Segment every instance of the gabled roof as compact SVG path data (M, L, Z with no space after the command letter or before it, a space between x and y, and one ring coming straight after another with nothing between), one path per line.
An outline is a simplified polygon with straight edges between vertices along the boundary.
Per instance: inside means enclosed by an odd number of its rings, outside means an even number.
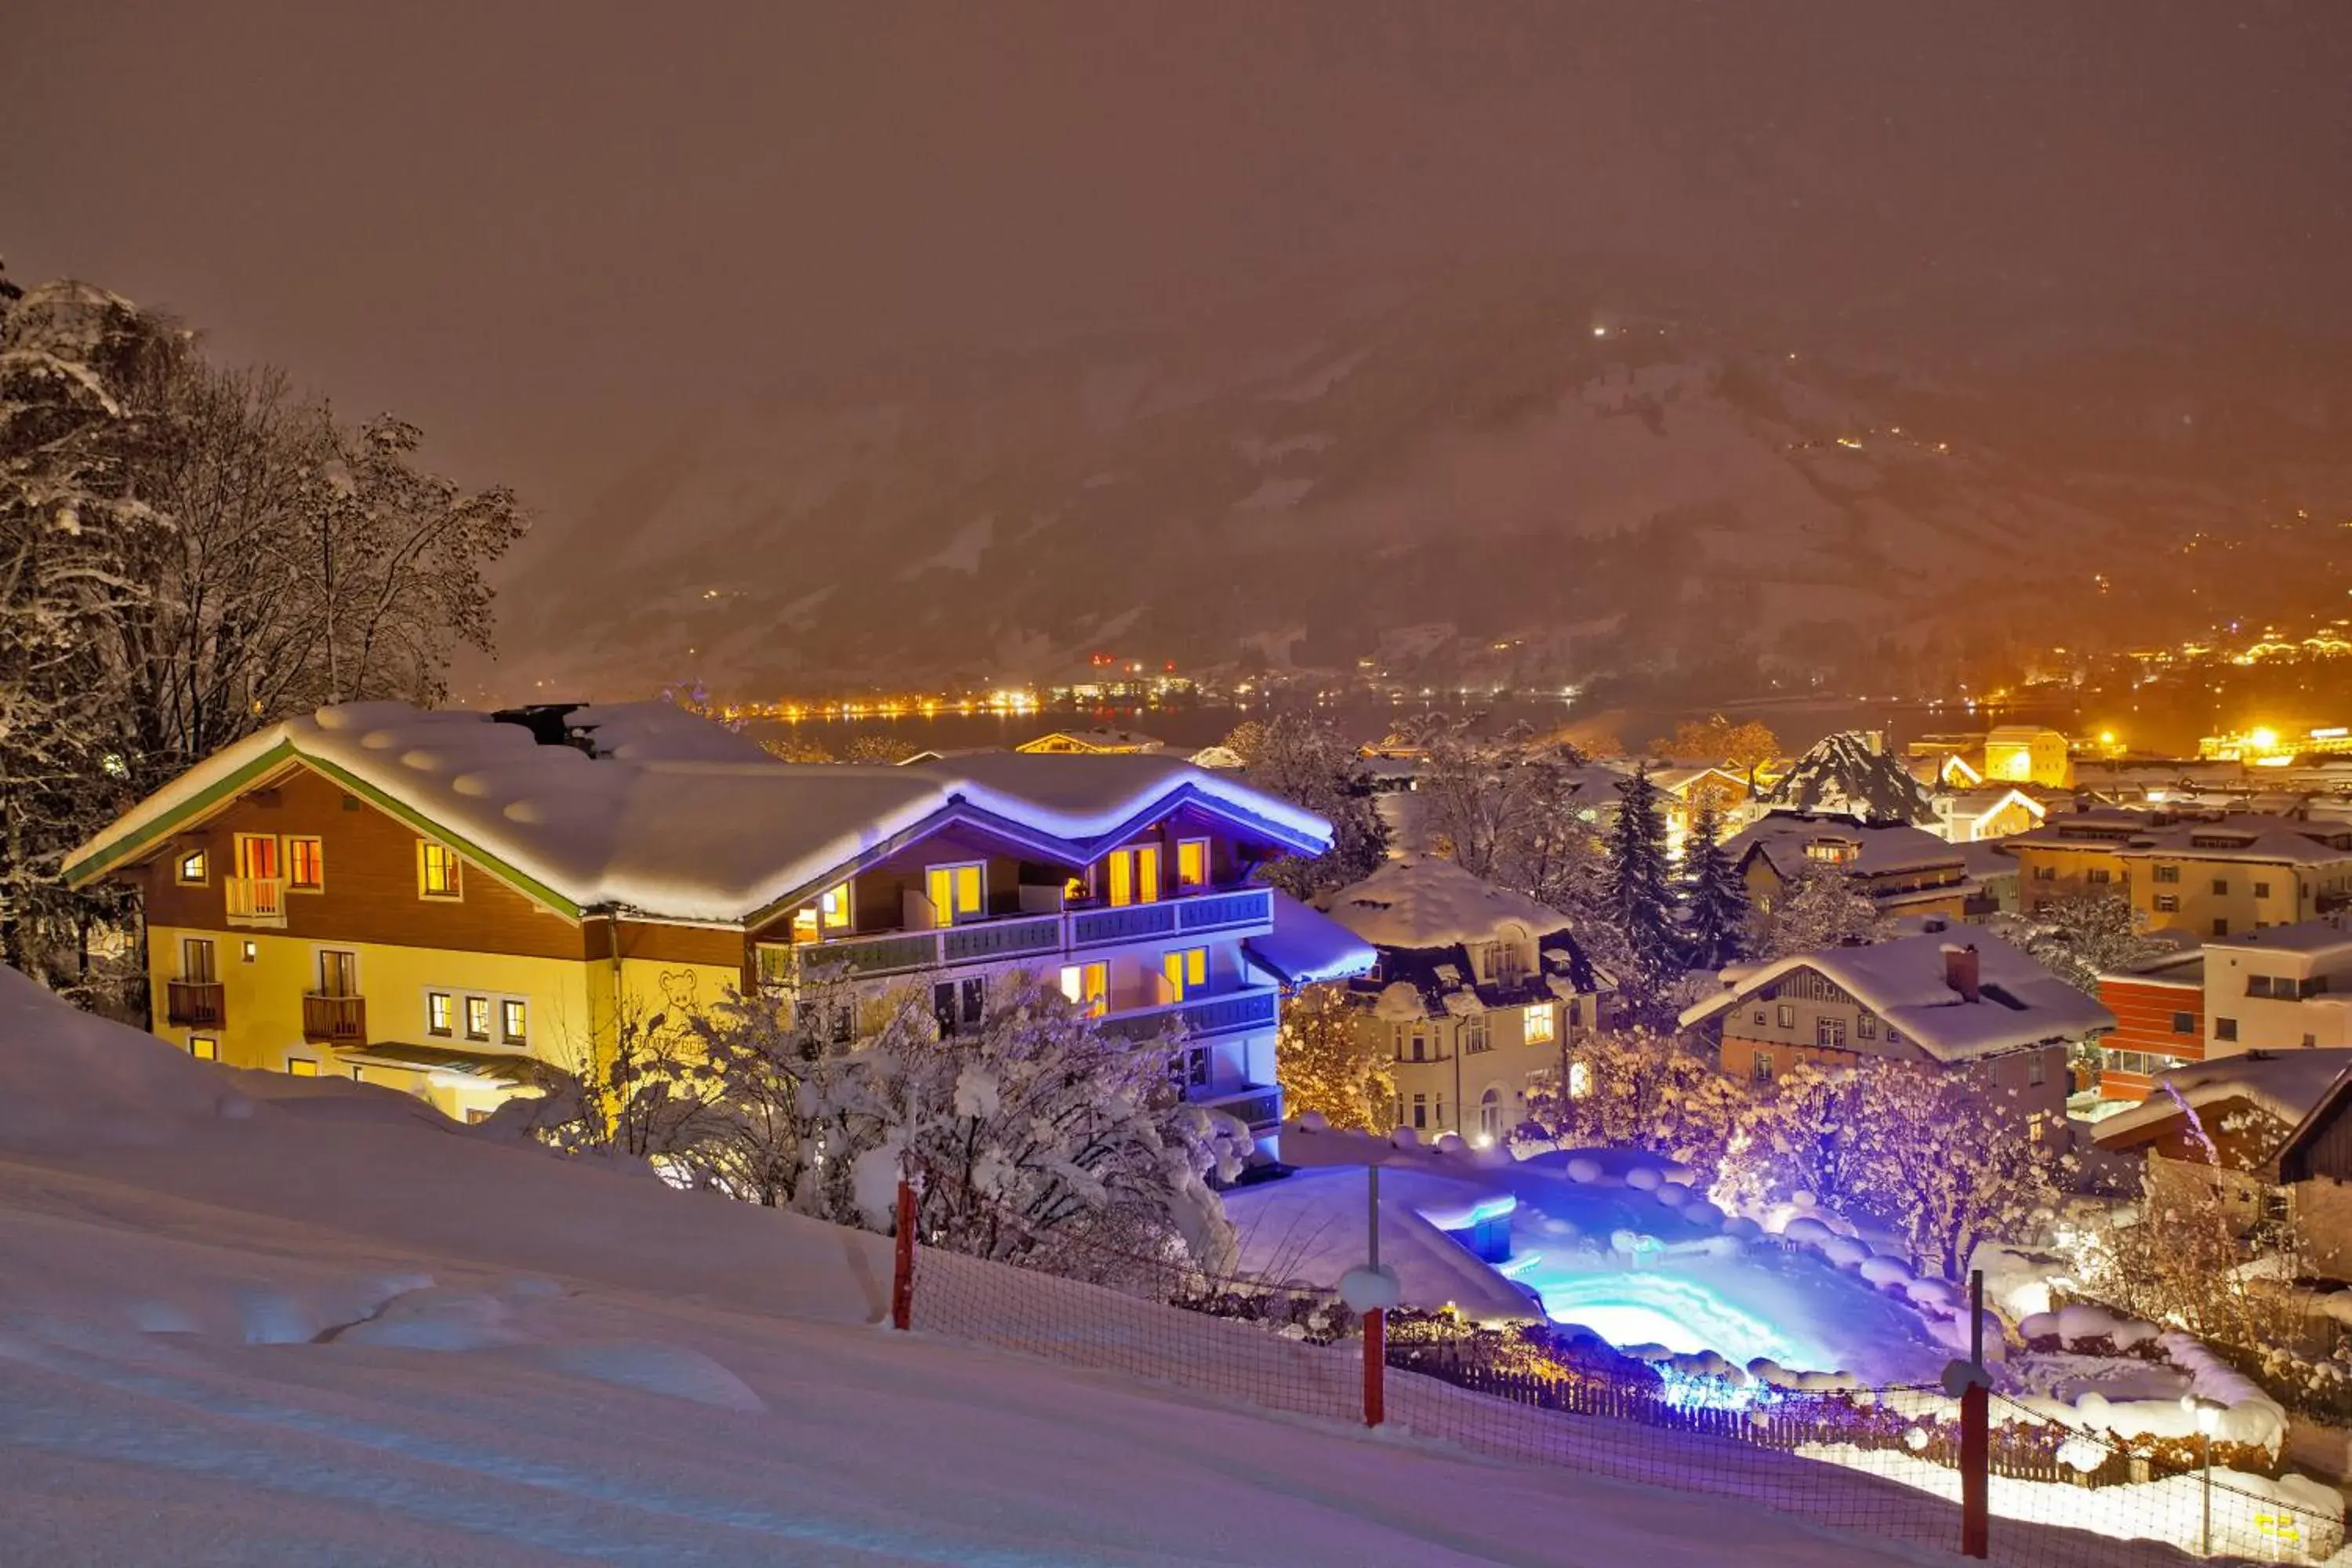
M653 918L735 923L784 903L951 820L975 821L1052 858L1090 859L1174 805L1193 801L1260 840L1304 855L1328 848L1330 828L1320 817L1239 783L1162 756L982 754L922 766L784 764L709 721L651 704L572 710L570 725L594 737L596 755L572 744L541 744L527 727L471 710L421 710L394 701L338 706L277 724L205 760L73 852L68 879L83 884L145 854L252 789L299 767L313 768L564 914L616 906Z
M1163 749L1164 742L1142 732L1111 728L1099 727L1084 730L1052 731L1013 748L1018 752L1030 752L1074 750L1082 752L1128 753L1136 752L1158 752ZM1059 748L1051 743L1061 742Z
M1760 964L1740 964L1723 971L1727 990L1684 1011L1678 1022L1685 1028L1710 1020L1789 974L1804 969L1819 973L1864 1004L1930 1057L1948 1063L1975 1059L2051 1041L2077 1039L2115 1026L2115 1016L2098 1002L2052 974L2020 950L1987 934L1971 931L1967 942L1979 952L1979 1001L1969 1002L1948 982L1947 951L1964 945L1951 933L1925 935L1865 945L1824 949Z
M2255 1050L2182 1065L2158 1075L2158 1087L2139 1104L2099 1121L2094 1137L2103 1146L2134 1145L2159 1133L2180 1117L2180 1101L2196 1111L2240 1100L2278 1123L2283 1132L2299 1126L2352 1064L2352 1048L2316 1048L2277 1051Z
M1736 865L1745 866L1750 853L1762 856L1783 880L1794 877L1808 860L1807 845L1830 842L1854 846L1854 858L1839 868L1866 877L1938 868L1964 868L1966 858L1962 849L1917 826L1895 822L1867 822L1848 815L1773 811L1725 841L1724 849Z
M1570 923L1568 916L1525 896L1486 881L1447 858L1425 855L1391 859L1360 880L1319 900L1330 917L1362 939L1385 951L1448 948L1495 941L1507 925L1517 925L1533 935L1565 930Z

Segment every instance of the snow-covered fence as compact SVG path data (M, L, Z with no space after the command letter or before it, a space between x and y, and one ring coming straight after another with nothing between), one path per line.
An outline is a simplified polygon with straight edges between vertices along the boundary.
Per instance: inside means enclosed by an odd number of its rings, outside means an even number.
M1386 1423L1494 1457L1562 1466L1655 1486L1729 1496L1854 1533L1949 1551L1961 1543L1958 1404L1940 1388L1787 1388L1611 1362L1605 1351L1570 1375L1478 1351L1453 1335L1406 1331L1387 1349ZM1055 1267L1083 1268L1083 1280L917 1246L903 1252L908 1326L1076 1365L1174 1385L1258 1407L1356 1426L1365 1418L1364 1346L1355 1317L1325 1292L1201 1273L1181 1262L1059 1240ZM2341 1502L2312 1483L2181 1467L2173 1449L2136 1454L2114 1437L1995 1395L1990 1444L1990 1561L2034 1568L2115 1568L2204 1554L2225 1562L2326 1563L2343 1544Z

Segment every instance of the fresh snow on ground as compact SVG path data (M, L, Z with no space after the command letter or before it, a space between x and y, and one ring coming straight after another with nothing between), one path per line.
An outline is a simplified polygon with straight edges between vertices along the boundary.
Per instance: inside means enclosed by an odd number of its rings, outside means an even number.
M1172 1387L1066 1368L933 1335L887 1333L888 1242L487 1140L381 1089L267 1078L192 1062L154 1039L73 1016L0 971L0 1502L7 1561L50 1563L1720 1563L1829 1564L1907 1559L1738 1503L1496 1460L1406 1433L1259 1414ZM1248 1327L1183 1316L1187 1323L1285 1346Z

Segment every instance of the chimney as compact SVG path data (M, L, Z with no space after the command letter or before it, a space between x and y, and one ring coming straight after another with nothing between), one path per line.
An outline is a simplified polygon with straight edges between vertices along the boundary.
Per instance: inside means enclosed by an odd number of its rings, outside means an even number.
M1944 946L1946 984L1959 994L1964 1002L1974 1003L1980 1001L1979 950L1972 944L1964 947Z

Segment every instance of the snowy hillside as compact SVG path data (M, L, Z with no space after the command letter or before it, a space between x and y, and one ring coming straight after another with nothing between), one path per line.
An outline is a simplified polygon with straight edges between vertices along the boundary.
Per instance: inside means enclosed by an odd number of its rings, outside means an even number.
M133 1033L75 1017L0 970L0 1499L9 1562L128 1564L774 1563L1716 1563L1821 1564L1904 1560L1727 1500L1652 1491L1562 1470L1480 1462L1439 1445L1222 1406L1194 1395L879 1328L889 1282L887 1242L484 1141L384 1090L216 1069Z
M1860 352L1816 353L1798 332L1615 306L1593 286L1516 275L1301 303L960 363L886 369L694 422L521 558L530 590L509 594L503 637L515 679L578 693L698 675L718 690L765 692L833 678L1040 678L1097 646L1206 664L1251 651L1276 665L1345 666L1380 647L1383 628L1431 625L1461 648L1521 636L1523 673L1761 658L1804 667L1887 637L1964 636L2115 566L2125 536L2142 560L2195 530L2232 530L2284 495L2349 496L2343 462L2292 422L2243 413L2263 439L2198 426L2192 452L2148 413L2169 376L2146 365L2116 387L2053 384L2039 369L1965 357L1952 384L1885 373Z

